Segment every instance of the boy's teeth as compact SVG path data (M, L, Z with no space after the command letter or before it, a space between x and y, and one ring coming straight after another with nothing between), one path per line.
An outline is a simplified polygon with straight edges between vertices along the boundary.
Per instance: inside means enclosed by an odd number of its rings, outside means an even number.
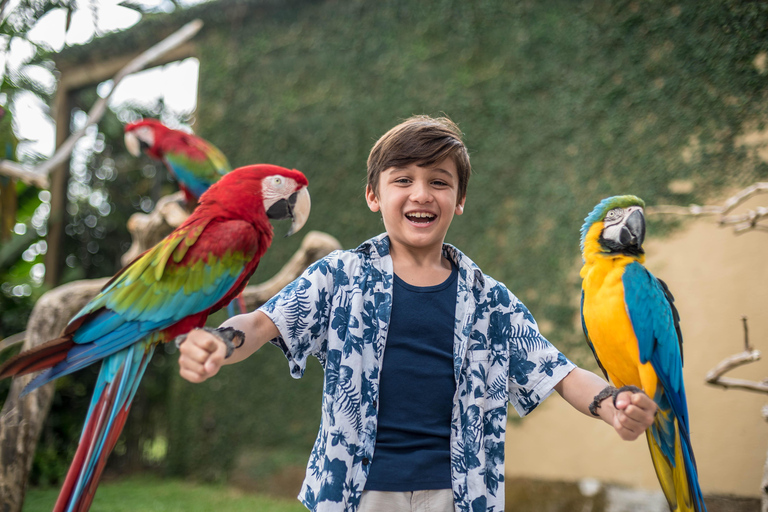
M430 219L434 217L434 215L429 213L421 212L417 213L411 213L407 215L408 217L421 218L425 218Z

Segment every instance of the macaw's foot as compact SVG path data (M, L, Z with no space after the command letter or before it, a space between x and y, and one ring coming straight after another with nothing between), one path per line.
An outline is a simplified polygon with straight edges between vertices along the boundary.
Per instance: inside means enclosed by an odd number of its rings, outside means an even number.
M244 343L245 335L243 332L232 327L220 327L215 329L208 327L203 327L202 329L221 339L226 346L226 353L225 358L229 358L237 347L238 348ZM184 335L177 336L174 341L177 348L186 340L188 334L182 334Z
M631 385L627 385L619 388L614 388L613 397L613 402L615 407L616 401L619 394L626 391L630 391L633 393L643 393L643 390L635 386Z
M615 401L614 391L615 393L616 388L612 386L607 386L596 395L592 401L589 406L589 411L593 416L598 417L597 409L600 408L601 402L606 399L613 396Z

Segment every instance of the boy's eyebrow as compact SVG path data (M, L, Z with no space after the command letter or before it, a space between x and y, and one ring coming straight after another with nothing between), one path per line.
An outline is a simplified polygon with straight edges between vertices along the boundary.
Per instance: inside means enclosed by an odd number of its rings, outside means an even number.
M427 171L436 171L453 179L454 178L453 174L449 171L440 167L426 166L418 166L418 167ZM384 171L388 171L393 174L398 173L411 172L407 167L402 167L392 166Z

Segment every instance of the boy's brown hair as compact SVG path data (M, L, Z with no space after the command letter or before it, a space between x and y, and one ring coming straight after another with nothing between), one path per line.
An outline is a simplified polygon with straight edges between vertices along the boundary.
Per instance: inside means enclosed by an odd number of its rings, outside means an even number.
M452 159L457 168L459 180L458 199L460 201L465 198L471 170L468 152L462 140L462 134L457 125L446 117L433 118L425 115L418 115L410 118L391 129L376 142L370 153L367 164L367 184L376 194L381 173L392 167L404 167L415 163L420 166L432 165L448 157Z

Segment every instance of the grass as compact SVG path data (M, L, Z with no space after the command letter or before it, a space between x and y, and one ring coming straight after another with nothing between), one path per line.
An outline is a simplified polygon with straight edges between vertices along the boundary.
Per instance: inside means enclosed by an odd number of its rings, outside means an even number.
M262 512L305 512L304 506L297 499L277 498L247 493L233 488L214 484L201 484L172 479L164 479L151 476L142 476L101 483L91 507L91 512L208 512L218 510L226 510L230 512L251 512L255 510ZM50 512L59 493L59 488L30 488L27 493L23 512Z

